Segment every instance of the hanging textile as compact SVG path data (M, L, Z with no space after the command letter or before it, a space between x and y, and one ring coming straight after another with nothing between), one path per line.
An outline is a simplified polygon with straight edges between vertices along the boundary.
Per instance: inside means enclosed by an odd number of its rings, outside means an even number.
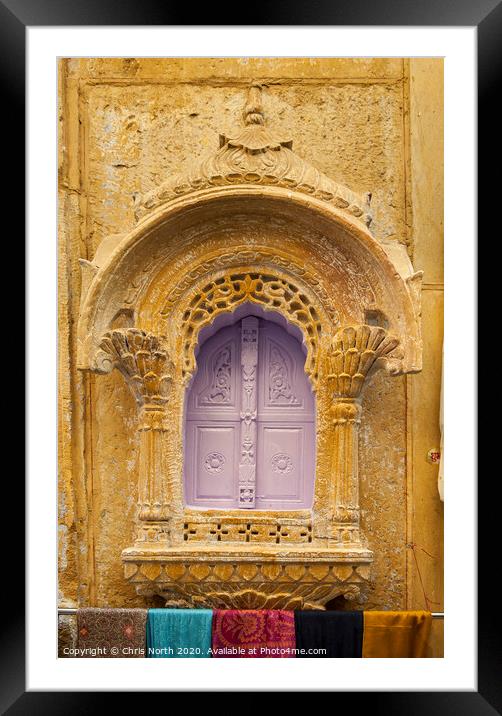
M363 630L363 611L295 611L296 640L297 648L303 652L297 651L297 658L360 658L362 654Z
M78 656L94 658L145 658L145 641L147 610L143 609L82 608L77 611L77 640Z
M426 649L430 632L432 619L430 612L423 611L398 612L394 611L364 611L363 658L399 658L414 657L418 658L426 656Z
M295 656L295 623L293 611L275 610L215 610L213 619L212 652L213 657L226 658L244 657L249 658L290 658Z
M163 608L148 610L147 627L147 658L209 658L211 654L211 629L213 613L211 609L174 609Z

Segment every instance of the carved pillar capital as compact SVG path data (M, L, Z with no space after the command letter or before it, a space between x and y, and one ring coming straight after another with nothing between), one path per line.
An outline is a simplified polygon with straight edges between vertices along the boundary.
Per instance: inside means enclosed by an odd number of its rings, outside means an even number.
M138 404L142 407L147 406L161 410L165 409L170 396L174 373L174 366L164 345L162 338L151 333L135 328L110 330L101 339L100 346L99 365L104 366L108 363L108 371L115 367L123 374L135 397Z
M328 349L326 363L326 376L333 400L344 398L359 398L367 375L375 364L390 355L397 347L400 342L381 327L363 324L358 325L342 327L335 334Z

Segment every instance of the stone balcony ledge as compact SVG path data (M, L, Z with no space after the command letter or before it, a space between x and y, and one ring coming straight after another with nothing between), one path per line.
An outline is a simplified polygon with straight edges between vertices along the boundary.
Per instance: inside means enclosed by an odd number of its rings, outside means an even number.
M362 547L347 547L335 549L313 545L289 548L279 545L248 544L244 545L225 543L221 545L194 544L166 547L148 545L128 548L122 554L126 579L139 593L146 596L161 595L166 601L166 606L224 608L255 608L323 609L327 602L340 595L353 600L362 596L368 583L372 552Z
M202 557L219 561L233 561L237 559L244 561L283 562L299 561L304 562L315 562L319 561L336 562L347 562L358 561L371 563L374 554L368 549L360 545L349 545L341 547L335 547L319 546L314 543L308 545L290 545L292 546L258 543L190 543L161 547L152 543L147 543L143 546L129 547L122 552L122 559L124 563L139 559L146 561L169 562L178 560L197 561Z

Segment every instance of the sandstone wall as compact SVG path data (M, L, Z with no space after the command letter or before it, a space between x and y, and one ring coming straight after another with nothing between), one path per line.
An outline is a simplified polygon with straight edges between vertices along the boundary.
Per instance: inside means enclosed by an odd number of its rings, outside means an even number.
M60 606L141 606L145 603L124 580L120 552L132 542L136 491L136 456L135 406L118 372L105 376L81 375L75 368L75 332L80 296L79 257L91 260L100 242L110 234L126 232L134 226L133 206L135 193L149 191L191 159L203 156L218 145L218 133L236 134L250 81L263 82L267 125L293 140L295 151L330 176L357 191L372 191L373 233L382 242L402 242L407 246L416 270L424 270L423 311L424 362L422 374L394 379L378 373L366 389L360 447L362 527L375 554L372 586L366 607L385 609L427 608L443 610L442 504L437 493L437 466L427 462L427 450L439 447L439 397L442 341L443 255L442 133L443 69L442 59L72 59L59 62L60 102L59 125L60 196L59 273L60 326ZM442 654L442 625L435 622L430 655Z

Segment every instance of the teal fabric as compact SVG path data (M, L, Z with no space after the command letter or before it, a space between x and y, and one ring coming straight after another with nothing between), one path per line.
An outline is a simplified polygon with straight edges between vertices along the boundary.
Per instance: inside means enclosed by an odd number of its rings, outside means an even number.
M147 658L210 658L212 620L213 614L212 610L204 609L161 609L148 609L147 624Z

